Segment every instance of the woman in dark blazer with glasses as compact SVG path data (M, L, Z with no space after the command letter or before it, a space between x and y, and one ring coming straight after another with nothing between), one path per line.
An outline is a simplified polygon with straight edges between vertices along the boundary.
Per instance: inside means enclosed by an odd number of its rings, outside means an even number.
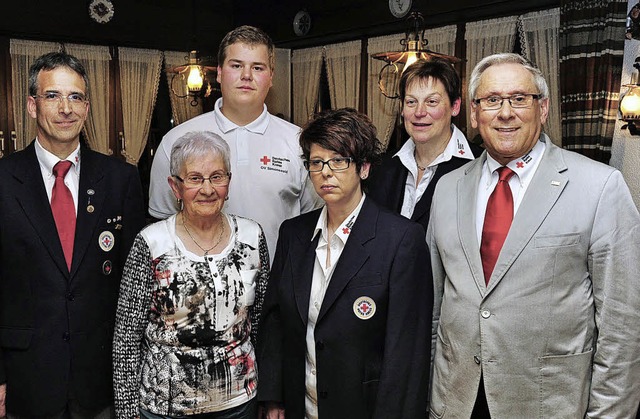
M379 149L375 128L366 116L352 109L325 111L307 124L300 136L306 166L316 191L325 203L325 207L284 222L281 227L273 266L265 300L259 338L258 360L259 376L258 395L267 418L339 418L421 418L425 416L432 304L433 300L431 274L424 233L420 225L378 207L362 190L372 165L378 159Z

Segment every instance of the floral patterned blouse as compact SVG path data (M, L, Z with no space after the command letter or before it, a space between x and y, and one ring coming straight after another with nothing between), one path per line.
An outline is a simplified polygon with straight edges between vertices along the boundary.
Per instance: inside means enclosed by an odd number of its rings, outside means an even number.
M175 234L175 216L148 226L138 234L126 262L119 297L113 348L115 404L118 418L139 417L139 407L157 414L177 416L220 411L241 405L256 396L257 378L254 348L258 322L269 272L269 260L265 238L260 226L255 221L232 215L225 215L233 232L227 246L219 255L198 256L188 251Z

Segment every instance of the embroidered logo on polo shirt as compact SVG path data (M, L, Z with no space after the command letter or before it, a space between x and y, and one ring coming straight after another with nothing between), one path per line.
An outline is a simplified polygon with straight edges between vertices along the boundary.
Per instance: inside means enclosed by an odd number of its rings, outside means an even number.
M284 173L288 173L288 169L285 168L285 165L291 161L288 158L284 157L269 156L265 155L259 159L260 164L261 164L260 168L263 170L274 171Z

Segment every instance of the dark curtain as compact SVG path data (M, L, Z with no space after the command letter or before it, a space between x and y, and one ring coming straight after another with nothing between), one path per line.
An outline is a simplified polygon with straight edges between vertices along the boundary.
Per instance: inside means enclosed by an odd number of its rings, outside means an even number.
M561 0L560 29L560 74L561 96L562 142L563 147L583 154L591 158L608 164L611 156L611 148L617 114L622 71L627 0Z

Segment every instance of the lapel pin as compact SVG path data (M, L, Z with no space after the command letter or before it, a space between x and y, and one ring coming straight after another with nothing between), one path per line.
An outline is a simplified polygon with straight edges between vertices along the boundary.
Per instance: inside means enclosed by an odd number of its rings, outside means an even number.
M119 223L115 225L115 229L118 230L122 229L122 224L119 224Z
M359 318L363 320L369 319L373 317L376 311L376 304L372 298L365 296L363 296L356 299L353 305L353 310L355 315Z
M86 207L88 213L93 213L95 209L94 206L89 203L87 207L87 209Z
M95 191L92 189L88 189L87 192L88 196L89 194L90 196L95 194Z
M560 182L558 181L551 181L551 185L554 186L560 186Z
M112 270L112 264L110 260L105 260L102 266L102 271L104 275L108 275L111 274Z
M108 252L109 251L113 248L115 240L113 233L109 231L103 231L99 236L98 242L100 247L104 252Z

